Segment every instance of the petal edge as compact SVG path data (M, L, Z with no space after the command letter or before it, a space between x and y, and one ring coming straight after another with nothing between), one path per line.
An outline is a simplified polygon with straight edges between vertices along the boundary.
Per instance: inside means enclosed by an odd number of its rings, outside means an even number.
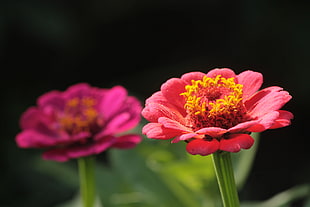
M224 151L233 152L238 152L242 149L248 149L254 144L254 140L250 135L246 134L233 134L227 139L221 139L219 149Z
M193 155L197 155L198 154L202 156L205 156L211 154L215 152L219 149L219 142L215 139L211 139L213 140L209 141L201 139L194 139L187 144L186 147L187 152Z

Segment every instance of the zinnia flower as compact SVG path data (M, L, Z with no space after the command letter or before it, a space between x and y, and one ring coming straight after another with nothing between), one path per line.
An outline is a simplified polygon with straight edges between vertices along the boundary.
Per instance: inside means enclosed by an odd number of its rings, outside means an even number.
M161 90L155 93L147 99L142 114L147 120L151 122L144 126L142 132L150 138L157 139L169 139L174 138L172 144L184 139L187 143L186 150L191 154L209 155L219 150L231 152L237 152L241 149L248 149L253 145L254 140L250 135L251 132L261 132L269 129L273 129L283 127L290 125L290 121L293 117L293 114L280 108L291 99L290 94L279 87L273 86L257 91L261 86L263 82L263 77L261 73L250 71L245 71L237 75L231 70L226 68L224 69L214 69L206 74L201 72L192 72L184 74L181 78L174 78L170 79L161 86Z
M19 147L26 148L44 148L43 158L59 161L66 161L72 158L77 158L100 153L112 147L124 149L133 147L141 141L141 136L134 134L124 134L122 133L136 126L140 120L140 114L142 107L137 99L127 95L126 89L120 86L116 86L110 89L103 89L92 87L85 83L81 83L69 87L65 92L56 91L52 91L45 94L38 98L37 102L37 106L31 107L22 114L20 121L22 131L17 135L16 140Z

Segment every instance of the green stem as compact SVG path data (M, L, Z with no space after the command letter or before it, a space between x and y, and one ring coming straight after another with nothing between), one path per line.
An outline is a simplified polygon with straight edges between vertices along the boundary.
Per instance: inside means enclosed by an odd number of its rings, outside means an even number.
M87 157L82 157L78 158L79 175L80 179L80 187L83 203L83 207L92 207L94 206L95 196L94 168L95 162L95 158L91 156Z
M240 207L239 200L236 185L235 186L234 174L231 159L230 153L228 152L220 152L213 153L212 156L214 166L219 187L224 207Z

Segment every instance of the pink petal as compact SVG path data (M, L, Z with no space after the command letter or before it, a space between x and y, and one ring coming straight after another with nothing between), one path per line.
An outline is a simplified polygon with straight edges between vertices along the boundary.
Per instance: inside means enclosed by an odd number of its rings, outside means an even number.
M57 129L58 128L54 127L58 125L53 118L48 115L44 114L39 110L35 107L31 107L23 113L21 117L20 122L21 127L24 131L27 130L31 130L27 132L26 132L23 138L21 138L25 141L30 142L31 137L34 137L34 143L38 142L38 145L45 144L40 142L45 142L44 141L43 138L48 139L52 140L55 145L59 143L63 143L69 141L71 141L70 137L66 131ZM39 139L42 139L42 141L39 141ZM45 141L49 143L49 140Z
M106 92L100 103L99 107L99 111L103 114L105 119L109 119L114 115L121 109L122 109L125 103L127 97L127 93L126 89L121 86L116 86L112 88L106 91Z
M291 112L282 110L278 110L279 114L278 118L276 119L274 123L269 129L272 129L279 128L287 126L291 124L291 121L289 120L293 119L294 116L293 115Z
M206 77L206 74L201 72L189 72L191 73L187 73L181 76L181 79L185 81L188 84L192 84L192 80L202 80L205 75Z
M186 84L183 80L176 78L171 78L163 84L162 83L161 90L161 91L163 95L169 103L175 105L178 110L183 111L181 110L185 111L184 108L185 101L184 97L179 94L184 93Z
M247 129L259 123L259 121L257 120L250 120L252 121L248 121L241 123L240 123L233 127L228 130L228 132L232 133L243 132L247 131Z
M142 112L142 115L148 120L152 122L157 122L157 119L162 115L157 115L155 114L160 113L161 107L162 106L163 106L165 111L168 110L173 110L175 114L176 113L177 113L184 117L187 114L184 108L181 109L170 103L167 100L163 95L161 91L159 91L155 93L145 101L145 107ZM154 106L150 106L153 104L157 104L158 106L159 107ZM157 110L159 112L154 112L155 109L155 111Z
M225 132L226 134L227 130L219 127L206 127L208 128L203 128L195 132L195 133L200 134L208 135L215 138L216 137L221 137Z
M171 141L171 143L176 143L183 140L183 141L186 140L190 139L194 137L195 137L199 136L197 137L201 136L195 133L185 133L187 134L183 134L179 136L178 136ZM204 136L200 137L203 138L203 137Z
M255 125L247 129L247 131L252 132L260 132L264 131L274 125L274 124L276 120L279 116L279 112L278 111L274 111L267 114L266 114L258 119L258 124Z
M94 149L92 146L80 145L82 146L77 146L69 148L58 148L49 150L43 153L43 158L47 160L52 160L62 162L67 161L70 159L74 158L78 158L87 156L95 154Z
M64 145L73 144L73 143L82 141L92 136L89 132L81 132L77 134L70 136L66 133L61 131L59 132L54 132L47 129L46 128L45 130L43 125L41 130L32 129L28 129L23 131L16 136L16 141L19 147L28 148L36 148L51 147L59 145Z
M161 91L156 91L158 92L153 93L150 97L146 99L145 104L148 105L150 103L159 103L165 105L164 103L167 103L167 100L163 95Z
M94 138L97 140L105 136L110 135L124 131L123 129L126 129L126 125L129 124L131 125L130 120L130 114L126 112L122 112L124 113L119 114L116 116L111 120L109 120L105 127L100 132L96 134ZM135 122L136 124L136 121Z
M28 129L37 127L38 124L42 122L42 117L43 119L42 113L35 107L30 107L23 113L20 119L20 125L22 129Z
M69 140L67 140L61 143L66 144L68 144L76 142L79 142L87 139L88 138L89 138L93 135L89 132L85 131L82 131L78 133L70 136Z
M249 99L244 102L244 103L247 107L248 110L250 110L255 107L255 103L256 104L263 98L271 93L272 93L284 90L283 89L283 88L276 86L271 86L273 87L268 87L261 90L257 92Z
M59 140L55 137L52 137L45 134L39 133L38 131L30 129L23 131L16 136L16 141L18 146L22 148L38 148L54 146L58 141Z
M90 137L90 132L82 132L78 134L71 136L65 131L57 129L55 129L55 125L57 125L53 119L52 121L48 115L44 114L35 107L30 107L22 116L20 121L21 127L25 130L19 134L16 140L18 144L24 147L34 147L32 148L41 147L47 147L55 145L64 144L69 144L73 142L79 141L84 139Z
M248 114L253 117L260 117L272 111L278 110L291 99L291 97L287 91L283 91L281 87L272 86L274 87L269 87L262 90L258 92L249 99L244 103L248 111Z
M88 147L93 148L94 152L94 154L98 154L106 150L111 147L112 147L112 146L117 140L117 138L113 136L107 136L103 138L102 139L95 142L93 142L95 143L91 146Z
M258 91L261 86L263 82L263 76L261 73L257 72L249 71L250 70L242 72L238 76L237 74L237 79L238 83L243 85L243 100L246 100L251 96L257 91Z
M141 118L141 110L142 108L139 101L136 98L129 96L124 102L122 106L119 106L120 108L112 114L114 115L109 117L111 118L109 120L106 116L105 118L106 113L103 114L104 121L106 122L104 127L101 132L95 135L95 139L99 139L104 136L122 132L126 131L135 127L140 122ZM108 111L109 108L104 109Z
M143 109L142 114L148 121L153 122L157 122L159 117L166 117L179 122L183 124L185 123L185 119L184 118L178 110L176 110L176 108L171 105L169 108L169 104L164 105L159 103L150 103Z
M63 111L65 106L65 100L62 96L62 92L58 91L51 91L49 92L44 94L38 98L37 103L40 109L42 110L46 107L51 107L58 110Z
M112 145L112 147L122 149L129 149L134 147L142 141L142 139L140 135L132 134L127 134L129 135L124 135L116 138L116 142Z
M45 159L58 161L62 162L71 159L82 157L98 154L109 148L115 143L116 139L115 137L111 136L107 136L102 139L98 141L91 144L77 145L73 146L69 146L65 148L57 148L49 150L43 153L43 158Z
M143 127L142 132L144 134L149 138L158 139L169 139L179 135L183 133L182 132L178 130L170 129L165 128L162 124L156 123L149 123Z
M136 126L137 126L141 119L141 113L142 107L139 100L134 97L129 96L125 102L125 107L121 110L129 114L129 118L127 122L122 124L117 131L120 132L126 131L135 127Z
M53 149L43 152L43 156L42 154L43 159L48 160L52 160L60 162L64 162L69 160L70 159L67 155L66 153L66 149L58 148L57 149Z
M214 69L208 72L206 76L211 78L215 78L217 75L221 75L222 77L227 78L235 77L236 75L233 70L232 70L228 68L220 68L218 69Z
M165 117L161 117L158 119L158 123L160 123L166 128L173 129L185 132L192 132L192 130L179 122Z
M69 87L68 88L67 90L63 92L63 96L66 100L74 98L81 98L89 95L91 90L91 86L89 84L85 83L79 83L74 85L73 85Z
M233 152L239 152L241 148L242 149L248 149L254 144L254 140L250 135L246 134L231 134L228 139L222 139L220 140L219 149L224 151Z
M186 147L187 152L193 155L197 155L198 154L204 156L211 154L215 152L219 149L219 142L215 139L211 139L213 140L209 141L202 139L194 139L187 144Z

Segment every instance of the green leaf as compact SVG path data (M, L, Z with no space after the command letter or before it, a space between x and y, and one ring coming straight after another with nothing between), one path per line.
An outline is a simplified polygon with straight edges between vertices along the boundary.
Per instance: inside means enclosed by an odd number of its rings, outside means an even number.
M78 171L75 165L75 160L74 160L64 163L59 162L42 160L41 158L37 158L34 162L34 168L40 172L53 177L57 179L67 185L70 186L78 188L79 184Z
M243 207L283 207L290 206L291 202L298 199L305 198L310 195L310 185L308 184L304 184L302 185L296 186L280 193L274 196L267 200L259 202L260 201L244 202L242 206Z
M79 193L78 195L77 195L71 200L67 202L60 205L54 206L57 207L83 207L82 204L82 199ZM99 198L97 198L95 202L94 207L102 207L101 203L100 202Z
M150 169L144 159L140 156L134 151L128 151L113 151L111 157L115 167L118 172L119 176L123 176L127 181L138 192L143 195L142 202L153 206L165 206L169 207L176 206L197 206L191 198L182 194L182 197L178 196L181 188L167 178L163 178ZM173 189L177 188L178 190Z

